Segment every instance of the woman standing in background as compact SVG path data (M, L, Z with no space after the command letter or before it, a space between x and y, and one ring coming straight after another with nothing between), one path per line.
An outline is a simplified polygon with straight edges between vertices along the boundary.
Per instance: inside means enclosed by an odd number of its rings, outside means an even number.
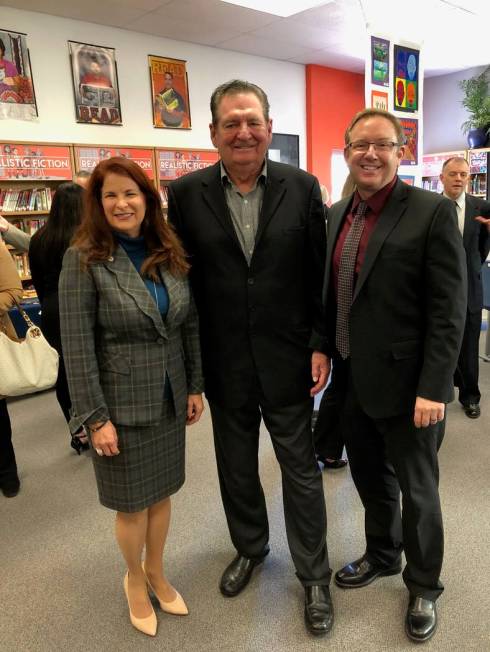
M47 223L32 236L29 251L29 260L32 279L41 307L42 330L50 345L56 349L60 356L58 378L56 384L56 397L68 424L70 417L71 402L62 354L60 327L58 292L58 284L62 266L62 260L76 229L81 221L84 189L76 183L63 183L56 189ZM71 438L71 445L78 454L83 450L88 449L88 438L81 427Z
M0 330L13 339L18 338L8 316L8 310L22 299L22 284L14 262L4 243L0 237ZM18 494L20 486L14 450L12 443L12 434L10 418L8 413L6 399L0 396L0 488L6 497L13 497Z

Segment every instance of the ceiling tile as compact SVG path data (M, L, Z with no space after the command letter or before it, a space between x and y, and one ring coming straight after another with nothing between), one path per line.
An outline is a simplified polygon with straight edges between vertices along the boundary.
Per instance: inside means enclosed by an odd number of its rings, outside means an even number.
M217 27L230 27L233 31L246 32L267 24L280 20L280 19L270 14L228 4L219 0L174 0L156 13L162 13L170 18L187 21L191 16L193 22L206 25Z
M232 37L241 35L238 30L232 30L228 28L209 28L203 29L201 23L173 19L156 13L149 13L134 21L126 27L132 30L178 40L187 41L208 45L214 45Z
M249 53L254 55L283 60L289 59L295 56L299 56L308 52L308 49L297 45L270 39L259 38L249 34L247 34L219 43L219 47Z

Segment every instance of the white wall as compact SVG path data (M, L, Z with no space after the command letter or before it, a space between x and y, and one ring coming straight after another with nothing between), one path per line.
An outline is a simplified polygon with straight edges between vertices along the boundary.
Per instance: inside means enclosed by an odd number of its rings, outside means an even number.
M242 78L257 84L268 93L274 132L300 134L300 166L306 168L305 74L304 66L134 32L42 14L1 7L1 29L23 32L27 35L39 115L38 123L13 120L0 120L0 140L19 140L31 142L56 142L196 148L212 148L209 136L209 99L214 87L232 78ZM123 126L76 124L72 81L68 51L67 40L71 40L116 48ZM154 129L152 122L152 108L147 54L187 60L192 126L192 130Z
M468 148L466 136L461 132L461 125L468 118L466 110L462 107L461 102L463 95L458 85L458 81L469 78L483 71L486 66L483 66L441 76L428 78L424 82L424 153L429 154L464 149Z

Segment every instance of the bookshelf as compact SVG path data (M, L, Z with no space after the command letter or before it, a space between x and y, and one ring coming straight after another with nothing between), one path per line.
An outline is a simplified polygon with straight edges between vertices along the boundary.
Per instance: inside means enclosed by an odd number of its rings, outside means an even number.
M134 146L95 145L79 144L73 146L74 155L75 171L83 170L91 173L98 163L102 160L116 156L120 156L132 160L139 165L153 182L156 178L154 149Z
M488 177L490 158L490 148L484 148L480 149L468 150L468 161L470 168L470 178L468 183L467 192L475 196L485 199L489 199L490 195Z
M446 152L424 155L422 159L422 188L435 192L442 193L443 187L439 177L442 170L442 166L445 160L455 157L461 157L467 159L467 153L464 149L463 150L455 151Z
M164 209L166 210L168 202L168 192L167 187L170 182L186 174L214 165L218 160L219 156L217 150L197 149L184 149L156 148L156 162L158 174L158 188Z

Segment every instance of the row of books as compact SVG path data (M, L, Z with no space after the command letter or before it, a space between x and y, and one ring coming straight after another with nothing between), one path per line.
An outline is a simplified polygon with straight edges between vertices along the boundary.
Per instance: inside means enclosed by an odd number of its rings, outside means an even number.
M12 225L23 231L29 235L33 235L37 230L46 224L48 218L14 220L10 217L9 221Z
M43 188L32 188L16 190L14 189L0 189L0 211L8 212L27 211L50 211L52 199L55 191L47 186Z
M485 195L487 190L487 174L478 174L471 177L468 190L469 194L481 195Z
M28 257L27 253L11 253L12 257L16 265L18 272L22 279L29 278L31 277L31 274Z
M162 205L165 209L168 205L168 186L164 185L165 184L160 184L159 190L160 196L162 203Z

